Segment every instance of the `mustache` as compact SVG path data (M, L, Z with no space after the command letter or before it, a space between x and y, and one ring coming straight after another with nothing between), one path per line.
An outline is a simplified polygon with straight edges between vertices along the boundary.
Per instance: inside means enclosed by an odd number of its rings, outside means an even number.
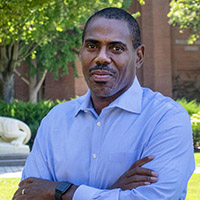
M106 64L102 64L104 65L96 65L90 68L89 71L90 72L94 71L95 70L103 70L108 71L114 74L117 72L111 68Z

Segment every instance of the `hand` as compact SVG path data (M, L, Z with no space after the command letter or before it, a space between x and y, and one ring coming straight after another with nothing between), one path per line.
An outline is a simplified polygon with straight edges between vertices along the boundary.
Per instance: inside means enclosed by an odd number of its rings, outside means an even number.
M24 180L19 184L19 188L15 193L12 199L13 200L23 200L27 199L32 200L54 200L55 198L55 189L59 182L55 182L48 180L36 178L28 178Z
M157 182L157 178L158 174L152 170L140 167L143 165L153 160L155 158L152 156L148 156L137 161L120 177L109 189L121 188L123 190L130 190L136 188L140 186L148 185L152 183Z

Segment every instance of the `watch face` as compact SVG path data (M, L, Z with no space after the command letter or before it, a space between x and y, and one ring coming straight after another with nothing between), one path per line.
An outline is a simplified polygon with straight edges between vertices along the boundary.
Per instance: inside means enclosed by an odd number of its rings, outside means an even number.
M66 191L67 193L67 191L70 187L72 184L68 182L62 182L56 187L55 196L55 200L62 200L62 196Z
M62 193L63 194L68 190L71 185L71 183L67 182L61 182L56 188L56 192Z

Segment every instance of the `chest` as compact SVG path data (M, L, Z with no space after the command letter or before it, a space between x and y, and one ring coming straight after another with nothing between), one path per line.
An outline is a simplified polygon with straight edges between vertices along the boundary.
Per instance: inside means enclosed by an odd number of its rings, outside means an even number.
M146 125L135 115L129 113L126 115L117 112L111 113L100 116L96 118L90 114L79 117L74 120L70 123L64 123L54 130L52 130L52 137L56 137L54 145L55 145L50 151L54 156L53 165L55 166L57 179L60 179L64 176L66 180L79 184L85 184L101 188L105 188L113 184L133 163L141 157L143 149L149 137L146 135L147 123Z

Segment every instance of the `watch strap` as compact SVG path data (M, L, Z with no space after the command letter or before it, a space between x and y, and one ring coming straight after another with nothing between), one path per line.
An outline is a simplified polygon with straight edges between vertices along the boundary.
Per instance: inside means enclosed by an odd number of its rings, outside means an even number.
M59 184L56 188L55 193L55 200L62 200L63 193L64 194L65 194L69 188L70 188L72 184L68 182L64 182L64 181L60 183Z

